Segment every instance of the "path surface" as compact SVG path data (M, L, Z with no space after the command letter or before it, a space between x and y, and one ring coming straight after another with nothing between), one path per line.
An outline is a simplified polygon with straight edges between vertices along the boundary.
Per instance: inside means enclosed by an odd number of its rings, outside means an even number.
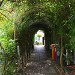
M28 63L27 62L27 67L25 71L25 75L59 75L55 69L53 64L52 63L48 58L49 57L46 57L44 48L43 44L42 46L38 45L35 45L34 48L34 50L32 54L31 53L31 57Z

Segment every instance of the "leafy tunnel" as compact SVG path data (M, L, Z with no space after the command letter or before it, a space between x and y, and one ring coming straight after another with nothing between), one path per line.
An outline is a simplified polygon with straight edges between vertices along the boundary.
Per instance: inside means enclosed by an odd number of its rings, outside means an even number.
M24 29L19 35L19 36L18 40L19 44L22 54L26 51L26 52L31 51L32 48L33 50L34 37L35 33L39 30L43 30L45 34L45 47L46 51L49 51L50 45L52 42L51 37L52 39L52 31L50 26L49 28L49 24L46 23L48 22L42 21L38 22L36 22L24 28Z
M10 59L5 65L12 61L11 60L14 56L13 64L15 61L15 65L16 64L15 60L20 60L21 57L24 63L21 64L23 65L27 59L26 60L26 56L27 52L29 52L33 49L34 37L35 33L39 30L43 30L45 34L45 47L46 51L49 51L50 44L58 44L60 48L60 57L61 61L60 64L63 65L63 63L65 59L67 59L66 57L63 57L63 54L67 55L66 54L66 50L68 50L68 54L70 52L71 54L71 50L75 51L75 19L75 1L73 0L41 0L1 0L0 3L0 34L0 40L4 48L8 58ZM15 47L19 45L20 55L21 55L19 58L18 56L17 47ZM73 57L72 59L74 59L73 61L73 63L75 59ZM10 68L7 67L5 67L8 68L8 72ZM70 55L74 57L75 55L74 55ZM12 63L13 69L14 67ZM62 58L65 58L64 60ZM11 56L8 55L10 54ZM17 58L14 57L16 56ZM72 53L74 54L74 52ZM6 60L8 60L7 58ZM16 66L15 67L16 69ZM12 69L11 70L12 72Z

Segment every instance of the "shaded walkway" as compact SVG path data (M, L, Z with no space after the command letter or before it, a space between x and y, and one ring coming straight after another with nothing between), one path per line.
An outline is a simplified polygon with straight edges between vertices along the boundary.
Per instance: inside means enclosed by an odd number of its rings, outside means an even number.
M27 67L25 71L25 75L59 75L55 69L53 64L52 63L48 58L49 57L46 57L44 48L43 44L42 46L38 45L35 45L34 48L34 50L32 54L31 53L31 57L28 63L27 62Z

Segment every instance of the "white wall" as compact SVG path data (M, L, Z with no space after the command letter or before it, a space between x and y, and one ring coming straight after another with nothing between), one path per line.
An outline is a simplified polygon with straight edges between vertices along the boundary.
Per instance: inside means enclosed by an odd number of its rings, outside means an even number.
M34 44L37 40L37 42L42 43L44 42L42 41L44 36L44 32L41 30L40 30L35 34L35 38L33 39L35 39ZM37 35L41 35L40 40L39 37Z

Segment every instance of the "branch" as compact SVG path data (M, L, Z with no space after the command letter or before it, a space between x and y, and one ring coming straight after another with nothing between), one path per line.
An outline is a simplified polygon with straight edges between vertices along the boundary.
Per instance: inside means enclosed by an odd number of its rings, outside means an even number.
M9 14L9 11L5 9L0 8L0 10L5 11L7 11Z
M0 13L0 14L4 16L6 18L12 22L6 15L1 12Z

